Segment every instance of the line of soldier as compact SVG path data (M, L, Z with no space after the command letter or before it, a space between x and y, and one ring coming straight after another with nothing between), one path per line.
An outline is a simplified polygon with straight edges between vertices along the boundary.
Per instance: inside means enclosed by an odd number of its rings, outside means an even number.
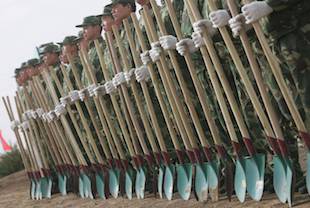
M298 146L303 145L284 96L280 89L253 28L252 23L260 20L276 60L280 64L285 81L308 131L310 130L310 87L308 82L310 71L309 16L310 4L305 0L294 0L284 1L270 0L249 2L245 1L232 1L238 9L237 14L229 9L229 1L195 0L165 0L160 7L156 7L154 0L114 0L105 6L102 14L84 17L82 24L75 26L84 29L76 36L67 36L60 44L48 43L38 47L41 59L31 59L14 71L18 87L16 99L19 110L22 130L27 141L20 143L29 171L36 170L43 176L53 175L57 172L63 173L67 171L71 174L98 172L103 171L104 176L108 176L108 169L114 167L121 169L148 167L150 174L163 164L209 161L215 157L235 161L239 154L244 155L251 154L247 148L254 148L257 153L274 154L273 139L278 138L269 109L276 115L276 121L293 162L297 181L296 191L306 192L305 177L299 162ZM238 37L245 30L248 36L264 82L262 90L258 85L241 42ZM236 61L218 29L229 27L229 34L241 62ZM210 66L203 49L209 48L203 34L208 36L212 41L219 64L211 57L212 61ZM273 168L271 162L266 160L265 191L273 192L272 178ZM151 177L147 179L146 190L153 191L153 181ZM139 19L135 16L136 4L142 6ZM219 188L222 193L227 192L221 179ZM238 68L240 64L244 66L245 74L241 74ZM85 196L95 194L93 190L84 191ZM57 193L57 180L62 179L56 177L53 182ZM211 67L216 69L217 75L212 77ZM269 95L265 102L262 91ZM19 127L15 121L12 129ZM265 107L267 101L272 105ZM58 190L64 194L66 190Z

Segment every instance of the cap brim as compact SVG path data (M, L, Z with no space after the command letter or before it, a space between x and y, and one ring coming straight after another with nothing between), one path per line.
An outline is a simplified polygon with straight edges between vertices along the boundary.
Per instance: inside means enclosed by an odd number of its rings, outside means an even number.
M87 25L84 24L79 24L81 25L77 25L74 27L81 28L83 27Z

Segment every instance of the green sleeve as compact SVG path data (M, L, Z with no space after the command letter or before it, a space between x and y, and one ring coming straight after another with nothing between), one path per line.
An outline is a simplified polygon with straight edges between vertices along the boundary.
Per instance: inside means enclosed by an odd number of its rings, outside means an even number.
M287 9L292 6L297 4L303 0L265 0L265 1L269 6L273 8L274 11L279 11Z

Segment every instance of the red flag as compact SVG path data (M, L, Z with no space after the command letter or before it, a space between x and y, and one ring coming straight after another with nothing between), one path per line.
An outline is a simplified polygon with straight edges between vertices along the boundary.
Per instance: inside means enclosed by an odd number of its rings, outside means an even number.
M0 140L4 151L7 152L12 150L12 147L10 145L9 146L5 140L2 135L2 133L0 130Z

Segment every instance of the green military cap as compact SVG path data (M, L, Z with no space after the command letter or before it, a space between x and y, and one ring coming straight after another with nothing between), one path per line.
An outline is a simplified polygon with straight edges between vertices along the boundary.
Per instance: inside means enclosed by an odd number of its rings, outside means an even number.
M112 0L112 5L119 4L120 3L131 4L135 4L135 0Z
M21 70L21 68L17 68L14 70L15 76L16 78Z
M77 39L79 37L75 36L66 36L62 42L57 44L62 45L72 45L77 43L78 42Z
M83 23L79 25L75 26L77 27L79 27L90 26L101 25L101 19L99 17L95 16L88 16L83 19Z
M112 8L113 4L111 3L112 4L105 5L103 11L104 12L100 15L97 16L99 17L108 16L112 16Z
M27 61L28 66L33 66L33 67L41 63L41 61L39 59L35 58L31 59Z
M50 44L45 45L41 53L41 54L50 53L59 53L60 51L60 50L59 46L53 43L48 43Z
M27 67L28 67L28 63L26 62L22 62L20 69L22 70L23 69Z

